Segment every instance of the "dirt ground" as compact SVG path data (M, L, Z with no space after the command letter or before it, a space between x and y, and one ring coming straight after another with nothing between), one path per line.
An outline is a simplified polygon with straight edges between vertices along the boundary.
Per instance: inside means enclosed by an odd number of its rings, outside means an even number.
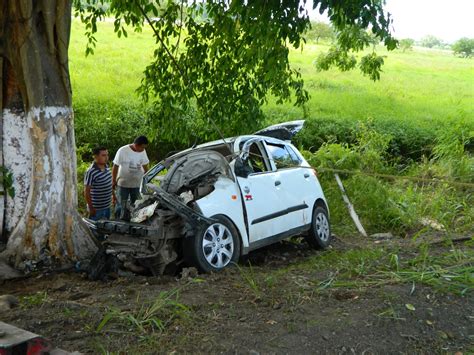
M41 275L22 280L0 282L0 294L12 294L20 299L20 305L0 315L0 320L45 336L62 349L87 353L177 353L308 354L312 353L361 354L433 354L438 353L465 354L474 352L474 304L471 290L462 296L440 291L429 286L411 283L389 283L356 287L320 287L334 274L330 264L318 269L308 266L308 261L321 256L323 252L309 250L305 243L283 242L251 254L247 261L218 274L152 277L124 275L108 281L89 281L81 274L72 272ZM331 247L337 251L380 248L372 242L355 242L356 238L346 239L337 238ZM159 298L166 299L154 319L148 304ZM123 316L120 321L112 319L102 326L100 321L115 311ZM146 321L151 319L163 320L159 325ZM410 257L410 250L400 250L405 254ZM132 319L141 319L139 327ZM437 245L441 251L447 246Z

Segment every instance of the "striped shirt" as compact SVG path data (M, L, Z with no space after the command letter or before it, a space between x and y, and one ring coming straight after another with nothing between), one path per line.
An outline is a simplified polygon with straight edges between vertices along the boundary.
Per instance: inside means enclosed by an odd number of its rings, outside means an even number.
M94 162L86 173L84 179L84 186L91 186L91 194L92 204L95 209L105 209L110 207L112 196L112 176L110 170L107 166L102 171Z

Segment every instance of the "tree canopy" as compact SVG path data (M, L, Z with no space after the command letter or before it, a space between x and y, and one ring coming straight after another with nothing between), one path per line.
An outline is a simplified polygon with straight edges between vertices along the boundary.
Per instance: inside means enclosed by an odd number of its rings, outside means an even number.
M473 56L474 52L474 39L472 38L467 38L465 37L460 39L453 44L452 49L455 55L466 58L469 58Z
M319 44L319 40L322 39L328 41L334 40L335 36L335 33L331 25L327 23L318 21L311 21L311 26L305 34L306 41L313 41Z
M237 134L257 127L263 118L261 107L271 94L279 102L294 99L295 105L302 106L309 99L299 70L290 66L288 56L290 47L299 48L304 44L304 34L310 27L310 18L303 2L299 0L263 1L241 1L219 0L196 1L102 0L74 0L76 13L86 25L89 44L86 51L91 54L96 44L97 21L107 16L114 18L115 30L118 36L127 36L127 24L139 32L148 22L152 27L156 43L151 63L144 69L144 76L138 91L143 98L154 103L151 124L160 129L160 134L182 140L190 140L198 127L212 135L214 123L222 129L222 134ZM378 42L383 42L388 49L394 49L397 43L390 33L391 16L383 10L384 0L315 0L312 5L321 13L326 12L334 29L338 34L337 43L339 53L344 56L350 51L360 51L372 43L366 38L360 38L360 33L369 29ZM363 58L360 65L363 72L373 78L378 78L382 61L373 52Z
M432 35L427 35L420 40L420 45L423 47L431 48L435 47L440 46L442 45L442 41L438 38Z
M412 50L415 42L413 39L409 38L404 38L399 41L399 45L403 52L407 51L408 50Z

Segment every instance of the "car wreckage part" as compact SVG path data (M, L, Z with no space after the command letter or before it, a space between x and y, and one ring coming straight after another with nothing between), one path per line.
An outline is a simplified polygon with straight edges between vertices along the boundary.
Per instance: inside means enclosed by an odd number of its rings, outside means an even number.
M52 343L47 339L43 338L42 336L28 331L0 321L0 355L34 354L58 354L65 355L70 354L69 352L59 349L53 347Z
M194 192L195 199L201 198L212 191L212 186L219 176L225 176L234 181L234 178L231 169L223 155L217 152L209 150L202 150L192 152L176 160L169 169L160 186L165 191L172 194L179 194L184 190L190 190ZM149 182L157 175L159 171L145 177L145 181Z
M102 242L102 246L90 263L87 271L91 279L102 279L107 273L116 271L117 265L115 257L132 271L137 272L139 266L146 268L154 275L159 275L163 273L166 266L176 260L178 256L176 239L186 236L188 230L197 230L206 229L215 221L204 216L182 202L177 195L171 194L156 186L151 187L154 192L147 202L152 205L158 201L162 208L156 208L155 213L144 223L135 223L112 220L105 220L93 221L89 219L84 219L87 224L96 234L106 236Z
M93 221L89 219L84 219L87 225L92 229L100 233L108 235L114 233L118 234L142 237L155 237L162 234L162 224L160 223L152 225L114 220L103 220ZM195 227L203 225L207 226L213 222L213 220L204 216L200 213L183 203L178 196L171 194L156 186L152 187L154 193L152 199L156 198L160 203L171 211L167 217L177 215L183 218L183 220ZM158 214L166 214L166 210L159 209Z
M226 217L222 215L217 215L212 217L216 221L206 228L202 228L200 232L183 240L183 250L186 261L198 267L199 270L203 272L217 271L221 270L231 263L237 263L240 256L240 239L238 231L231 221Z

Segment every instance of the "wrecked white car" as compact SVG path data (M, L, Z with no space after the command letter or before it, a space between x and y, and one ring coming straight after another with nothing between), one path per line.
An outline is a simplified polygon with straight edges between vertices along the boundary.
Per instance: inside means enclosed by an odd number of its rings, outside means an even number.
M95 233L102 237L102 257L112 258L124 267L136 272L150 272L155 275L162 274L168 265L184 262L204 272L219 271L253 250L291 236L303 234L312 248L326 248L330 243L331 237L328 206L316 174L300 153L289 141L302 127L305 121L295 121L270 127L253 135L240 136L199 145L173 155L157 164L144 176L141 188L142 198L131 211L131 222L113 220L85 221Z

